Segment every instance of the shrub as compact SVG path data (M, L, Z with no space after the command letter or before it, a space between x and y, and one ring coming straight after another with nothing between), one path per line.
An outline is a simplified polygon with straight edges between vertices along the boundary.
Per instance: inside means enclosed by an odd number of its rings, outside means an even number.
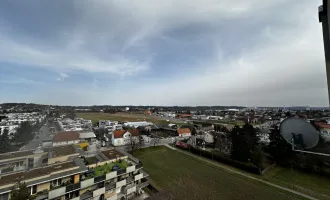
M218 162L230 165L237 168L256 174L260 175L261 173L261 168L258 167L250 163L246 163L234 160L226 156L221 153L215 152L211 152L198 149L199 148L190 147L190 152L197 155L200 155L206 158L212 159ZM176 146L176 147L184 150L189 151L189 148L184 148L180 146Z

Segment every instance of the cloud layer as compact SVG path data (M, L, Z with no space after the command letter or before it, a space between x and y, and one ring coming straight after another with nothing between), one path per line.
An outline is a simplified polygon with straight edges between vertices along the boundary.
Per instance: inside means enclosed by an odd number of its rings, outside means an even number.
M88 104L175 105L230 105L263 106L301 105L328 106L322 34L322 30L317 18L317 8L322 1L301 0L298 5L295 1L270 1L254 0L250 1L226 0L164 0L157 1L147 0L131 1L127 0L68 1L63 0L46 2L34 0L26 2L16 1L4 1L0 3L0 68L6 73L1 76L0 101L31 101L41 103L80 105ZM21 93L23 83L28 93ZM13 93L14 88L19 94Z

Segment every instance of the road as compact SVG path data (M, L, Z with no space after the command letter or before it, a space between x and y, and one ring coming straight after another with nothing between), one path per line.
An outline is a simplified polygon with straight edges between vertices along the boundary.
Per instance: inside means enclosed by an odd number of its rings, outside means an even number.
M239 175L262 183L276 188L279 189L292 193L307 199L313 200L317 200L317 198L315 198L306 194L290 189L282 186L278 185L272 183L259 178L254 177L247 173L233 169L223 164L204 158L195 155L184 151L173 147L169 145L164 145L167 147L174 150L178 151L187 155L203 161L216 166L220 167L224 169L230 173Z
M32 140L27 144L20 149L21 150L31 150L36 149L39 145L40 143L41 145L42 141L49 137L51 133L50 134L49 127L47 125L43 125L45 126L42 126L40 130L41 132L38 136L37 134L33 140Z

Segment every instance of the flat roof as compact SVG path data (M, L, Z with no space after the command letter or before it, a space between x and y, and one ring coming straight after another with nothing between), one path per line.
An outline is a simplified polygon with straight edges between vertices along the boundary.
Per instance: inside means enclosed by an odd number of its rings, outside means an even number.
M66 145L64 146L52 147L47 149L43 149L46 151L50 153L49 156L50 158L62 156L67 155L73 154L77 153L74 147L72 146L74 145Z
M69 162L65 163L57 164L45 167L32 169L31 171L26 171L12 174L1 176L0 177L0 186L18 182L19 181L27 180L30 179L47 175L54 172L59 171L66 169L72 168L76 166L74 162Z
M114 149L109 149L107 150L101 151L101 152L106 158L110 160L118 158L125 156L124 155Z
M34 154L34 150L30 150L26 151L20 151L12 152L1 154L0 155L0 160L13 159L11 158L25 157L29 155Z
M95 138L96 136L94 132L80 132L82 133L78 133L80 134L79 138L81 139L88 138Z

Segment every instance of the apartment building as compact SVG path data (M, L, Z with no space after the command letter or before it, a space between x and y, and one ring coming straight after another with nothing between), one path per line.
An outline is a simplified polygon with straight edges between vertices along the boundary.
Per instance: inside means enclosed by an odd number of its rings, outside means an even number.
M21 181L26 183L31 194L34 195L36 200L51 199L62 200L66 199L83 200L87 200L91 199L96 200L102 200L129 199L141 193L141 189L149 184L146 180L147 174L142 171L142 163L136 159L123 154L113 149L108 149L98 153L97 155L83 159L77 157L72 160L56 163L52 162L46 166L33 168L28 170L13 172L4 174L0 174L0 200L9 200L12 188L16 182Z
M64 162L70 160L79 156L76 146L70 145L72 146L66 146L46 148L39 148L35 150L19 151L15 152L11 152L3 154L0 154L0 175L6 173L20 171L47 165L60 162Z

